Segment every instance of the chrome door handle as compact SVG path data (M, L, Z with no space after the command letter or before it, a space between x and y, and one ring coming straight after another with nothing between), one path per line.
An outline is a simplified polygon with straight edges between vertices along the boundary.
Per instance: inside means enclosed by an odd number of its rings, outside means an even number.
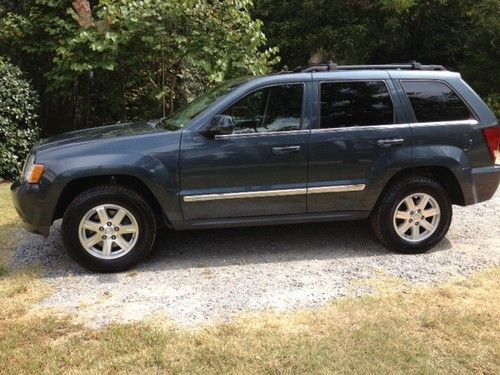
M399 146L403 144L404 143L404 139L400 138L396 138L394 139L381 139L377 141L377 145L380 147L384 148L388 148L394 146Z
M280 155L285 154L296 153L300 152L301 147L299 146L286 146L282 147L273 147L272 150L273 154Z

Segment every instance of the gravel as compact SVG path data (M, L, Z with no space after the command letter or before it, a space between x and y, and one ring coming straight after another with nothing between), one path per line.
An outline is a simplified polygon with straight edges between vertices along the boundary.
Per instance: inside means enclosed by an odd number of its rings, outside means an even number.
M435 248L426 254L414 255L402 255L389 252L377 242L366 221L179 232L165 231L160 234L157 247L152 256L132 271L118 274L93 274L79 267L65 254L60 237L60 223L56 223L47 239L23 231L23 239L17 249L13 261L13 267L18 268L31 265L43 266L43 279L53 287L53 294L36 307L71 315L77 320L95 328L114 322L136 321L159 315L183 327L229 320L242 313L271 309L281 311L319 306L336 298L366 294L372 290L361 282L370 278L397 277L416 285L441 282L495 265L500 265L500 189L492 200L474 206L454 208L454 219L447 237Z

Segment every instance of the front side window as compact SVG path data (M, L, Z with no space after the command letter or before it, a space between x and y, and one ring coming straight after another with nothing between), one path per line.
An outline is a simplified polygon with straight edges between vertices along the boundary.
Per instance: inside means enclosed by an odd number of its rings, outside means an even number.
M248 81L251 78L245 77L226 81L216 86L204 94L198 97L179 110L160 120L160 124L165 128L173 131L181 129L188 124L197 116L223 97L242 84Z
M235 127L234 134L256 133L295 130L301 129L302 105L304 92L304 88L302 84L293 84L291 85L273 86L258 90L248 95L233 105L222 114L232 116Z
M392 124L394 121L394 110L390 95L384 82L382 81L354 81L350 82L327 82L321 83L321 128L332 128L377 125Z
M408 97L413 108L417 122L428 122L449 121L464 120L473 118L468 108L457 94L448 86L442 82L434 81L401 81L402 86Z

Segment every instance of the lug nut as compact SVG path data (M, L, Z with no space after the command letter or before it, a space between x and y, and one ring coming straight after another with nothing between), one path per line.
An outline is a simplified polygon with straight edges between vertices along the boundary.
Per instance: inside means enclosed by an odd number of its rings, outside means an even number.
M119 231L119 227L115 227L115 231Z
M114 240L116 239L116 236L113 235L111 238Z
M109 222L108 221L107 226L112 226L112 224L113 223Z
M420 213L421 213L421 209L418 209L417 212Z
M421 219L425 219L425 218L422 214Z
M419 222L416 222L415 225L418 226L419 224Z
M103 227L99 227L99 231L103 231L105 229Z
M413 215L415 213L412 211L410 211L410 215Z
M412 223L414 221L411 219L409 219L409 222Z
M103 235L102 238L103 239L105 240L107 238L106 235Z

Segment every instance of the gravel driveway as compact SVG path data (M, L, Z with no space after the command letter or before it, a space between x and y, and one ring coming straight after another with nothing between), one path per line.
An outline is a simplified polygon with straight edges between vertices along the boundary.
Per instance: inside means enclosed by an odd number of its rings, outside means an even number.
M45 271L43 278L54 288L53 296L42 302L43 307L54 307L92 326L101 326L108 323L138 320L160 314L183 326L229 319L241 313L267 309L286 310L295 308L317 306L339 297L370 292L368 287L360 287L358 281L383 275L399 277L412 283L441 282L453 277L466 275L473 271L493 265L500 265L500 190L491 201L464 208L454 206L454 219L449 233L439 246L426 254L416 255L401 255L390 253L375 240L367 222L349 222L201 231L176 232L166 231L160 234L158 247L149 259L131 272L116 274L92 274L75 265L65 254L61 244L59 223L54 226L48 239L25 232L13 260L14 267L29 265L41 265Z

